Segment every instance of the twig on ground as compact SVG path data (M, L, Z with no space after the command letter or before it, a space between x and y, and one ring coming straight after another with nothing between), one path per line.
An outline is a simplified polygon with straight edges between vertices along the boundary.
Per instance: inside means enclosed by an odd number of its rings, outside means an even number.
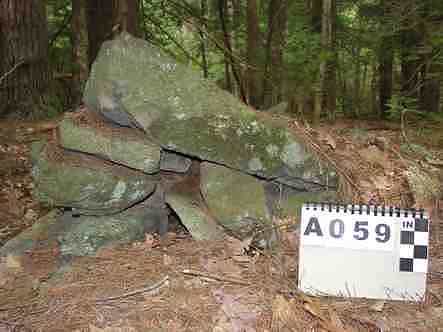
M5 80L10 74L11 74L19 67L26 62L24 60L20 60L22 61L17 62L10 70L0 77L0 85L4 79Z
M411 145L406 133L405 123L406 119L405 121L406 113L409 111L406 109L401 112L401 131L402 137L406 144L408 148L411 152L415 152L412 146Z
M183 274L188 275L206 278L215 280L225 282L247 286L251 286L251 283L233 278L215 275L214 274L210 274L196 270L186 269L184 271L183 269Z
M169 284L169 276L165 276L164 278L157 282L149 286L122 294L121 295L106 297L107 298L96 299L96 302L104 302L109 301L126 298L132 296L139 294L150 292L158 289L165 285Z

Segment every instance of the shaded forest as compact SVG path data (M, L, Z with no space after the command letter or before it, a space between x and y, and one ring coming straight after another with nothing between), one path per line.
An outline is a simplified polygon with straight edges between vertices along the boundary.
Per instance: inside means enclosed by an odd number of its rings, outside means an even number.
M257 109L265 110L282 102L286 103L289 113L300 114L314 123L324 118L332 120L338 117L399 119L403 112L409 111L424 117L438 118L441 111L441 95L443 59L443 2L436 0L419 1L415 0L304 0L222 0L178 1L137 0L49 1L2 0L0 4L1 100L0 116L5 117L48 117L73 107L80 102L82 90L90 68L103 42L124 30L147 40L180 60L200 69L203 75L235 95L245 103Z

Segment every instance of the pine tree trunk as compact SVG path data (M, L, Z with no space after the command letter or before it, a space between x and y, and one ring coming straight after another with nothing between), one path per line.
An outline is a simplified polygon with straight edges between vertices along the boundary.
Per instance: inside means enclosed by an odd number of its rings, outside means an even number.
M420 26L419 24L418 9L416 9L415 4L409 4L407 3L404 5L412 7L410 15L404 18L402 24L402 32L400 37L401 47L401 92L403 97L411 98L412 104L415 108L419 97L420 63L420 53L419 49L422 42L421 34L419 30Z
M378 69L379 77L379 108L381 117L386 119L389 109L388 104L392 96L393 78L393 59L394 55L393 48L393 38L390 29L385 31L381 39L379 54L379 71ZM388 0L380 0L380 6L383 11L383 16L381 20L384 27L388 26L388 21L391 14L391 6L386 1Z
M266 109L282 101L283 68L283 48L286 40L287 8L287 0L271 0L269 5L268 16L268 32L266 50L266 59L263 89L263 107Z
M322 29L322 0L310 0L311 25L314 32L321 33Z
M89 47L89 64L91 65L95 59L103 42L108 39L112 38L112 27L113 9L111 0L87 0L88 10L88 25Z
M330 119L335 119L336 103L336 65L337 61L336 42L336 23L337 19L336 4L336 0L323 0L322 26L321 41L322 47L328 54L327 59L320 64L320 78L322 94L322 110L327 113Z
M200 36L200 47L202 62L202 69L204 78L208 78L209 74L209 69L207 53L208 45L207 38L205 34L207 30L207 25L208 7L207 0L200 0L200 5L202 21L202 28L199 32Z
M257 0L248 0L247 5L247 77L247 84L249 100L249 103L252 107L257 108L260 106L260 96L259 96L257 71L259 64L258 47L260 38L259 29L259 22L257 4Z
M231 63L230 59L231 55L230 53L231 49L230 44L231 46L230 24L228 15L228 11L227 0L218 0L218 14L220 22L222 29L223 36L224 54L225 78L225 89L232 93L233 91L233 86L231 74Z
M440 3L440 10L435 8L435 3L428 0L424 2L424 6L422 14L422 35L424 43L424 48L425 52L422 52L423 66L421 73L422 77L422 85L420 91L420 107L422 111L436 113L440 112L441 108L441 87L443 75L443 62L442 55L438 56L440 50L431 43L433 36L441 35L443 32L443 7Z
M71 23L72 35L72 55L74 68L73 71L72 85L73 103L78 104L81 100L84 85L88 77L89 69L89 62L88 51L89 43L88 39L86 6L87 0L72 0L72 19Z
M140 31L139 26L139 21L138 17L139 9L139 0L112 0L113 4L113 22L112 26L118 28L118 32L125 31L135 36L139 36Z
M49 80L48 57L48 35L45 2L37 0L0 0L0 117L10 116L20 118L31 116L35 106L47 92Z

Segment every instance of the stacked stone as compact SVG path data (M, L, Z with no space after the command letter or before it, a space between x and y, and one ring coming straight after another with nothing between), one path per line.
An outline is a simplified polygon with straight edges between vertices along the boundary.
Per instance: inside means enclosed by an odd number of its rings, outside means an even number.
M226 231L240 238L263 232L270 224L271 217L277 213L296 214L303 201L330 199L335 196L337 183L334 170L319 160L289 128L278 125L269 115L258 113L239 102L236 98L205 79L195 70L176 62L145 41L124 33L112 41L105 42L93 66L84 94L85 107L65 116L58 128L57 138L50 142L38 143L33 146L35 197L45 205L61 208L65 211L53 225L57 225L56 238L62 255L92 255L100 246L124 243L143 238L145 232L165 233L169 214L174 211L194 238L198 240L220 239ZM9 244L0 253L18 247L17 241Z

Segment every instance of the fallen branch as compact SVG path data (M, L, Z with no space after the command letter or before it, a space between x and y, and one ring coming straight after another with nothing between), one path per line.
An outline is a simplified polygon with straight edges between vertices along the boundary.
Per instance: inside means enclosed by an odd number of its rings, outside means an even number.
M22 61L17 62L10 70L0 77L0 85L4 79L5 80L10 74L11 74L19 67L26 62L24 60L20 60Z
M203 272L198 271L189 269L185 269L182 274L194 276L201 277L218 281L226 282L247 286L252 285L248 282L232 278L221 276L210 274Z
M165 276L164 278L157 282L149 286L122 294L121 295L106 297L107 298L96 299L96 302L104 302L109 301L126 298L135 295L153 291L158 289L165 285L169 285L169 276Z

